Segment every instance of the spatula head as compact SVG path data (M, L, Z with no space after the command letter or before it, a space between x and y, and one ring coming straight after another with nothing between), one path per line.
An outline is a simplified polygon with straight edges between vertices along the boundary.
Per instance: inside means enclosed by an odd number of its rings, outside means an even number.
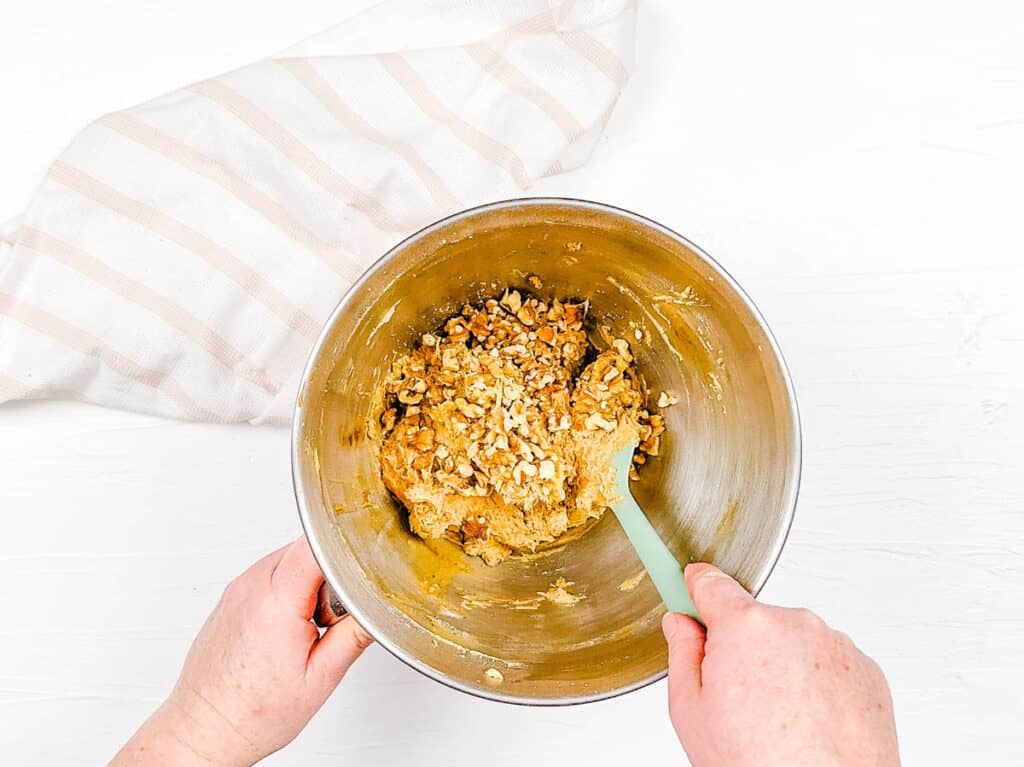
M666 606L673 612L681 612L697 619L697 614L684 579L682 569L675 556L663 542L633 497L629 485L629 473L635 446L630 444L618 451L612 458L612 465L616 473L615 484L616 501L612 510L637 553Z

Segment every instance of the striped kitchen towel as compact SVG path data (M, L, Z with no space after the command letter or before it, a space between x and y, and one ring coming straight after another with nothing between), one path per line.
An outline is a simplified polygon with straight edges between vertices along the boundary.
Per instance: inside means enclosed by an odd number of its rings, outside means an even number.
M108 116L89 125L54 163L25 213L0 231L0 402L28 398L69 398L178 418L226 422L281 423L288 421L303 363L323 321L354 279L402 236L458 208L524 193L537 178L578 166L587 159L629 77L633 57L634 9L632 0L391 0L272 57Z

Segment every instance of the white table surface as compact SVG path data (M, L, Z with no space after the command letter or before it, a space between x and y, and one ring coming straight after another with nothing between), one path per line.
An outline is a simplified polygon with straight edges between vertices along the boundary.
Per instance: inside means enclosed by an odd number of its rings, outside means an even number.
M590 197L641 211L689 236L722 262L753 296L778 335L796 382L804 426L804 478L795 527L763 599L814 608L878 659L890 677L906 764L1024 763L1024 517L1022 485L1024 374L1024 15L1014 0L721 3L643 2L636 74L590 166L540 184L535 192ZM191 638L227 580L253 559L297 534L284 429L185 424L69 403L0 406L0 761L13 765L98 764L108 758L169 689ZM80 126L103 113L253 60L332 23L347 12L327 0L267 4L232 0L42 0L7 4L0 20L0 218L17 215L50 161ZM277 765L671 764L685 762L666 719L664 683L613 701L569 709L525 709L482 702L423 679L375 646L294 745L267 761Z

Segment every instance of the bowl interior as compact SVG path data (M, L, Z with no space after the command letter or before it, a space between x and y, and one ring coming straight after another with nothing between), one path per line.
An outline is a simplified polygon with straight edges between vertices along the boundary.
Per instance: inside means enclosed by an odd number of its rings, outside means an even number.
M660 457L650 460L633 490L639 503L680 561L711 560L755 591L763 584L781 548L793 510L799 467L799 441L795 407L784 367L759 317L731 280L692 246L654 224L625 213L585 203L544 200L498 204L457 216L416 235L383 260L350 292L331 321L308 369L296 420L296 486L307 531L328 578L355 617L397 656L443 682L496 699L537 703L564 703L601 698L643 685L665 673L667 655L659 624L664 607L611 513L571 541L491 568L446 541L424 542L409 531L405 513L383 487L375 448L380 405L375 393L392 360L468 302L480 302L510 286L546 299L589 299L592 337L599 322L629 341L655 401L662 390L678 398L678 403L663 410L667 426ZM580 600L569 606L544 597L560 577ZM539 290L526 281L534 274L544 283Z

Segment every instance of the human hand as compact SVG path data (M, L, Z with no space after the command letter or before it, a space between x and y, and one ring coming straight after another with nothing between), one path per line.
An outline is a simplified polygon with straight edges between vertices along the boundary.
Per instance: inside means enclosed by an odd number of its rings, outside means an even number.
M371 642L370 636L348 615L321 635L311 620L323 577L304 536L262 559L227 586L220 601L194 641L172 694L114 759L111 765L198 764L221 767L251 765L293 740L330 695L353 662Z
M811 611L761 605L734 580L709 564L692 564L684 573L695 604L708 630L686 615L668 613L662 622L669 648L669 705L671 721L694 767L770 767L774 765L847 767L900 765L891 696L879 665L859 651L846 635L832 630Z

